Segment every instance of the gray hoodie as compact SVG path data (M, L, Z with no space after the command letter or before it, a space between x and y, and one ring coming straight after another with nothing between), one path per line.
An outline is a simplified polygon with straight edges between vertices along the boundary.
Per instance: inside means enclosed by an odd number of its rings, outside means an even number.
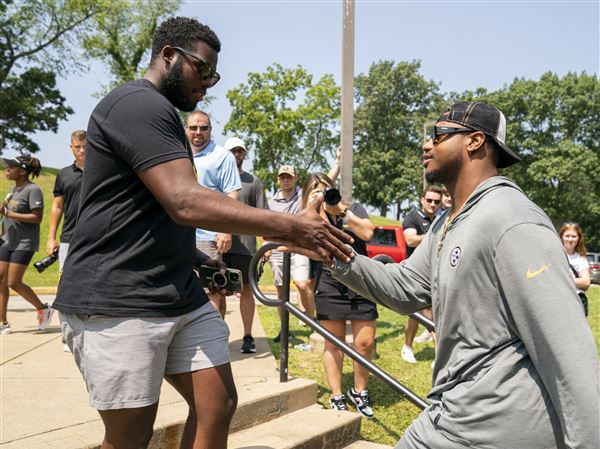
M428 397L432 404L409 427L397 447L426 449L483 448L503 449L600 448L600 394L597 349L577 295L565 252L549 218L508 178L495 176L478 186L456 217L445 227L447 212L437 220L409 260L399 264L385 265L359 255L349 264L337 263L333 273L336 278L365 297L403 314L411 313L432 304L438 338L432 389Z

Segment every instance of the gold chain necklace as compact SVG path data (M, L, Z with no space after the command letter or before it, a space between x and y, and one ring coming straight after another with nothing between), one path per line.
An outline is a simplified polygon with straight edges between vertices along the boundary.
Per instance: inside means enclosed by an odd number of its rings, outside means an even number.
M438 254L438 256L440 252L444 242L448 228L450 221L450 215L449 213L447 217L445 220L441 230L439 238L437 244Z

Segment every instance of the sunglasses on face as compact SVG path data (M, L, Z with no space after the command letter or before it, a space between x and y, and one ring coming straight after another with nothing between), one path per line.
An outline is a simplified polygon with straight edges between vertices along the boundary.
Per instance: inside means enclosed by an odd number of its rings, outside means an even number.
M208 131L210 128L210 126L206 125L201 125L203 126L197 125L190 125L192 126L187 126L188 129L193 132L201 131L204 132Z
M438 200L429 198L425 198L425 201L430 204L440 204L441 202L441 200Z
M434 126L429 135L429 138L432 139L434 145L438 144L444 140L445 136L458 133L472 132L476 131L467 127L458 128L442 126Z
M213 87L221 78L219 74L214 70L212 68L207 61L199 57L180 47L171 47L175 50L180 52L186 56L193 59L195 62L194 66L201 79L209 83L209 87Z

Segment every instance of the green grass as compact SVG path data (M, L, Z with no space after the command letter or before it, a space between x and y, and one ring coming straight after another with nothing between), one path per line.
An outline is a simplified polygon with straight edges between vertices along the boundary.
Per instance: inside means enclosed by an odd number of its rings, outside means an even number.
M431 343L414 345L417 362L414 366L401 360L400 351L402 346L406 317L379 306L380 317L377 322L377 350L379 358L374 362L424 399L431 386L431 362L435 354ZM390 387L372 375L369 382L369 390L374 406L375 419L371 420L363 419L361 429L362 439L393 446L400 438L404 430L418 415L419 409L403 398ZM322 363L322 352L304 352L290 348L289 357L289 377L299 377L313 380L319 383L318 402L328 408L329 388L326 381ZM279 331L279 317L275 307L259 306L258 311L275 356L279 358L280 344L272 343L272 339ZM600 344L600 287L594 286L588 290L590 309L589 321L597 344ZM308 343L311 331L306 327L297 326L298 320L290 317L290 347L300 343ZM353 383L351 360L346 357L344 364L343 386L345 392Z
M54 183L58 170L51 168L43 168L39 177L32 180L43 190L44 204L44 213L42 222L40 226L40 250L34 254L32 261L24 276L24 282L31 287L55 287L58 283L58 263L53 264L42 273L38 273L33 267L33 262L37 261L47 256L45 251L48 233L50 213L53 197L52 190L53 192ZM14 182L7 180L4 176L5 165L0 165L0 198L3 200L8 192L14 187ZM60 236L60 227L58 234Z

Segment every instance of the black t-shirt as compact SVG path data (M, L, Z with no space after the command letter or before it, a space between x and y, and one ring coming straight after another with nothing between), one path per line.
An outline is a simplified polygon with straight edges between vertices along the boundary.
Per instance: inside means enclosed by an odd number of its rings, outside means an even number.
M116 316L177 316L195 309L208 301L198 277L192 272L195 253L195 229L176 224L138 177L139 172L155 165L180 158L188 158L192 165L191 154L187 148L185 132L177 111L166 98L148 80L137 80L118 87L108 94L94 109L88 125L85 170L82 178L78 221L71 242L54 307L64 312Z
M69 243L75 227L79 202L79 195L83 171L74 163L73 164L60 170L56 178L53 193L54 197L64 196L63 223L60 239L60 243Z
M422 235L426 234L433 220L426 214L419 210L410 213L404 218L403 225L404 230L411 228L415 229L417 231L417 235ZM408 258L414 251L416 247L409 247L407 244L406 249Z

